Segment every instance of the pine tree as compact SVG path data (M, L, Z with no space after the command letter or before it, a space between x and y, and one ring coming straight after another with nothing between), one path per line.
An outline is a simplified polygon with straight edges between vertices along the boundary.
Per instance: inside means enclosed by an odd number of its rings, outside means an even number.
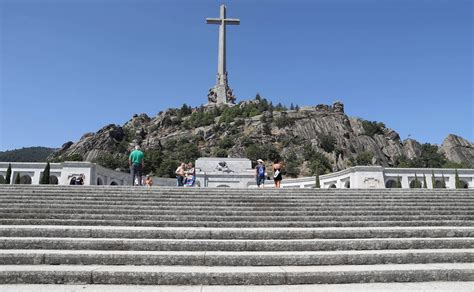
M413 188L421 188L421 184L418 179L417 175L415 172L415 177L413 183Z
M397 188L402 188L402 185L400 176L397 176L397 180L396 185Z
M424 173L423 176L423 188L425 188L426 190L427 186L426 176Z
M7 170L5 180L5 184L9 184L11 183L11 179L12 171L11 164L9 164Z
M316 173L315 184L315 188L319 188L321 187L320 185L319 172L319 168L316 168Z
M436 179L434 173L434 171L432 171L432 175L431 179L432 183L432 187L433 189L436 188Z
M15 184L20 184L21 182L21 175L18 171L16 178L15 179Z
M40 184L49 184L50 182L50 163L48 162L43 172L43 174L41 178Z
M455 169L455 188L457 189L462 188L461 182L459 177L457 169Z
M290 106L290 110L294 110L295 108L293 103L291 103Z

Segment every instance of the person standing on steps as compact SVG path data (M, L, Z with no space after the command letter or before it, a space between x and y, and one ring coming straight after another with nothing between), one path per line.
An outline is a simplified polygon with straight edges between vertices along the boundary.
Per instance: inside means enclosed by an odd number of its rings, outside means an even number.
M185 170L186 165L185 164L183 161L178 168L177 168L175 172L177 181L177 186L180 187L184 186Z
M281 187L282 175L282 163L277 159L275 159L273 165L273 177L276 189Z
M186 169L186 175L185 186L190 187L194 186L195 180L195 169L192 162L189 162Z
M266 170L265 167L264 162L262 159L258 159L257 161L258 163L255 169L255 176L257 185L259 188L263 188L264 186L266 174Z
M132 151L129 157L129 165L131 170L132 180L132 185L135 185L135 178L137 178L138 185L142 186L142 171L144 167L144 153L140 150L140 146L136 144L134 152Z

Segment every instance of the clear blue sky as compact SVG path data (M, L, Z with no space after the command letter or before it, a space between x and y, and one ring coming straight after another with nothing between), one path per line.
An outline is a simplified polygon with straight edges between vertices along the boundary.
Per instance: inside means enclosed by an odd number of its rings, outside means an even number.
M0 54L0 150L32 146L59 147L68 140L77 141L85 132L93 132L110 123L123 124L135 113L145 113L154 117L159 111L185 103L195 106L205 103L208 89L214 85L217 68L218 25L205 25L205 17L218 17L220 3L228 4L228 17L241 18L241 26L228 26L228 67L230 84L239 100L253 98L257 92L275 103L307 105L331 104L336 100L342 101L349 115L380 121L399 132L403 139L410 135L421 142L440 143L450 132L474 141L473 94L473 1L465 0L376 0L240 1L64 0L0 0L1 49Z

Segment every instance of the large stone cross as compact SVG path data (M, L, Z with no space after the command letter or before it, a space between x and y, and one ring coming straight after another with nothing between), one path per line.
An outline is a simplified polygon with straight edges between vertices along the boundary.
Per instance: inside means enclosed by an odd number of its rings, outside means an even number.
M217 77L216 86L210 90L208 97L209 99L209 103L215 103L220 104L233 103L235 99L230 88L229 89L228 83L226 67L226 25L240 25L240 19L232 19L226 18L226 6L221 4L220 9L220 18L206 18L207 24L216 24L220 25L219 30L219 39L218 62L218 70Z

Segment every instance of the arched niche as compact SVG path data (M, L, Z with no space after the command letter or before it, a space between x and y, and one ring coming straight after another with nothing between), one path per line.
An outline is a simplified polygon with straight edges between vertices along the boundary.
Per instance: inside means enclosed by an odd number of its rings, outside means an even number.
M466 189L468 189L469 185L466 181L462 180L460 180L460 184L461 188Z
M436 180L435 182L435 186L433 187L438 188L443 188L444 186L443 181L441 180Z
M59 184L59 180L57 176L53 175L51 175L49 179L49 183L53 185L57 185Z
M411 188L422 188L423 186L422 182L419 179L417 180L414 179L410 181L409 186Z
M395 180L391 179L390 179L385 183L385 187L388 188L397 188L397 182Z
M32 182L32 180L30 176L26 174L27 175L22 175L20 178L20 184L31 184Z

